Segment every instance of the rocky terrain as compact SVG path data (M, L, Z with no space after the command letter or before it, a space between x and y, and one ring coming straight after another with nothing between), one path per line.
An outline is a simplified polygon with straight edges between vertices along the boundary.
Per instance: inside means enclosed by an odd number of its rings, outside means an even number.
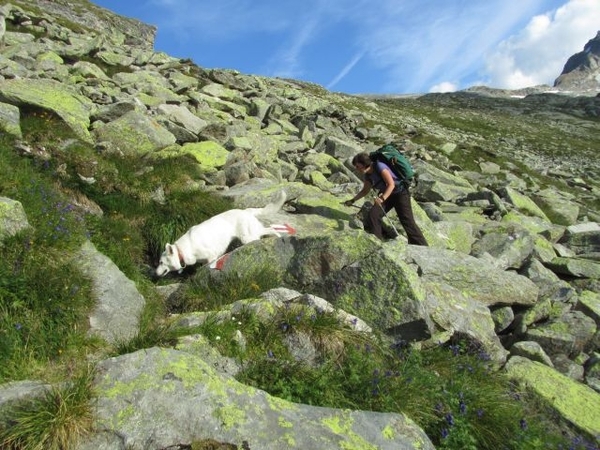
M600 98L592 93L597 79L597 37L569 61L555 86L511 92L480 87L457 93L378 98L343 95L303 81L250 76L231 70L211 70L153 50L155 29L81 1L0 1L0 131L16 137L15 152L40 161L49 161L71 148L73 141L56 150L22 140L21 116L32 107L54 113L84 142L94 146L99 157L94 161L70 161L56 173L59 185L80 186L80 195L71 194L78 208L101 217L106 211L84 196L85 186L96 183L118 191L127 187L107 184L110 175L99 162L104 154L134 156L146 161L187 153L201 174L187 183L190 190L213 190L241 207L263 206L282 188L288 193L288 205L272 222L293 224L297 234L253 243L234 250L221 271L240 271L252 260L269 261L280 270L286 286L258 295L253 308L296 302L339 310L341 317L362 330L381 329L394 339L427 344L446 341L456 334L468 336L487 352L495 368L528 385L564 418L589 436L600 436L600 163ZM209 438L264 449L282 449L292 433L296 448L361 448L356 440L381 449L434 448L424 432L405 415L335 410L292 404L235 382L236 362L221 357L199 336L186 336L173 348L154 348L99 361L97 431L80 449L161 449ZM396 142L412 160L419 176L413 190L415 215L431 246L409 246L403 236L383 243L362 231L355 209L342 205L361 187L349 161L357 152L373 150L385 142ZM88 242L73 255L94 283L98 307L90 316L90 331L109 343L133 337L146 299L114 263ZM0 191L0 238L5 239L28 225L20 203ZM20 380L0 386L0 409L44 391L43 380ZM149 201L167 203L170 179L156 185ZM177 326L190 328L203 319L201 312L177 316ZM156 288L168 299L178 296L178 278ZM219 314L233 316L242 306L241 300ZM340 430L324 425L333 419L349 424ZM380 430L393 428L393 439ZM567 401L555 392L570 392ZM280 427L283 417L292 426ZM298 351L300 360L311 353Z

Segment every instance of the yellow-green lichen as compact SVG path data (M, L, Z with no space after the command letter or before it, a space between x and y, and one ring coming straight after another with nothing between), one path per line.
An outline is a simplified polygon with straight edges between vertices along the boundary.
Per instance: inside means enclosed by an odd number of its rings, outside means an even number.
M287 446L287 448L292 448L296 447L296 442L295 437L293 433L286 433L282 436L282 440L283 440L286 442Z
M292 428L293 426L293 424L282 417L279 417L278 419L278 423L280 427L285 428Z
M203 361L190 355L181 354L176 359L164 349L159 349L160 353L155 356L157 360L157 367L154 373L141 373L136 377L126 381L113 381L107 374L102 382L105 386L103 393L106 397L111 398L130 395L136 392L154 389L161 389L167 392L172 392L176 387L175 382L181 382L186 389L200 383L209 386L214 394L224 396L228 395L226 389L227 384ZM171 375L166 381L162 377L167 374ZM157 359L163 357L162 361Z
M240 426L244 425L247 420L246 414L243 410L236 406L231 404L229 404L214 411L213 415L222 423L224 429L228 430L236 426Z
M223 166L227 159L229 152L218 143L211 141L202 141L204 142L192 143L187 143L182 146L181 153L188 154L195 158L198 163L204 168L215 168Z
M327 417L322 420L323 425L330 429L334 433L344 439L340 443L340 448L348 450L377 450L377 447L368 442L352 430L354 420L349 415L349 411L341 411L338 415Z
M88 130L90 123L89 115L93 105L90 100L80 95L70 88L53 80L13 79L3 81L0 91L9 103L27 103L53 111L71 128L78 137L87 142L93 142Z
M268 403L271 410L274 411L296 411L298 408L296 404L287 401L280 398L271 396L267 396L266 399Z
M136 411L133 405L128 405L123 409L119 410L119 411L116 416L113 416L113 418L117 423L116 427L119 427L121 423L122 424L127 422L132 419L131 418L135 416L136 412Z
M523 382L543 398L565 418L578 428L593 436L600 436L600 395L589 387L573 380L543 364L523 358L513 357L507 369L510 376Z
M396 430L395 432L394 428L389 425L388 425L383 429L382 434L385 439L391 440L395 439L396 435Z

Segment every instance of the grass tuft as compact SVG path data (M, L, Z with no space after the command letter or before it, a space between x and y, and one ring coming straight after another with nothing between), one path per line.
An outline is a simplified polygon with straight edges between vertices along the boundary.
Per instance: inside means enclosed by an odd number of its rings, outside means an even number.
M94 370L88 367L83 373L74 376L71 381L59 387L52 388L42 395L15 407L9 414L10 419L9 423L0 426L0 448L14 450L20 449L45 450L62 450L74 447L77 442L91 431L93 422L92 406L94 395L93 384Z
M269 266L257 264L248 266L248 270L244 272L230 271L217 273L206 269L201 269L196 272L177 299L176 304L170 305L171 312L211 311L216 310L237 300L243 299L256 298L258 294L281 285L281 275L279 271Z

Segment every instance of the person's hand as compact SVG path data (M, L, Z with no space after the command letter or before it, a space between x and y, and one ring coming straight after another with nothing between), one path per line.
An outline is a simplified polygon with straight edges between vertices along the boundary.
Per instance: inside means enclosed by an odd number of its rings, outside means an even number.
M382 206L384 202L382 198L378 196L374 198L374 203L377 205Z
M344 202L345 207L346 206L348 206L348 207L353 205L354 201L351 199Z

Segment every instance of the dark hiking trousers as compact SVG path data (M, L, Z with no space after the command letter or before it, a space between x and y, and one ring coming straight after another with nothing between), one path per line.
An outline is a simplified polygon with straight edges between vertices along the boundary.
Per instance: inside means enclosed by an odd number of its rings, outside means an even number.
M369 212L366 226L374 235L383 240L383 234L382 223L384 215L384 208L386 213L393 208L396 212L401 223L407 235L409 245L410 244L427 246L428 244L422 232L415 221L411 205L411 198L408 189L402 189L400 192L391 194L387 200L382 204L383 208L375 204Z

